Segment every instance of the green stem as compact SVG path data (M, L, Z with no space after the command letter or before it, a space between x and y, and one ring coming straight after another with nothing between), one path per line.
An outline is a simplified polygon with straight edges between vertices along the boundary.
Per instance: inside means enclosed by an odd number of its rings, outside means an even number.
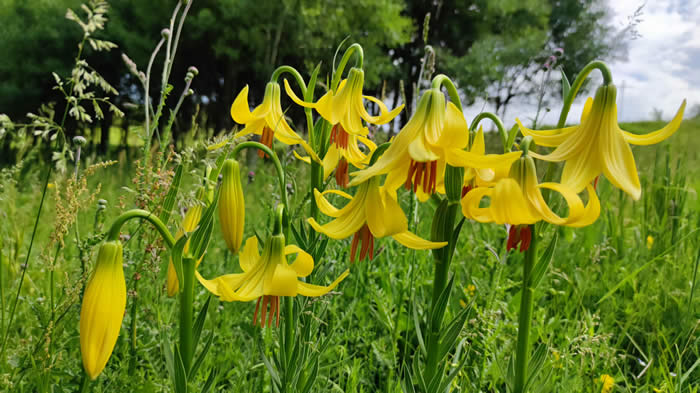
M107 234L106 240L111 241L119 240L120 229L128 220L136 218L144 219L150 222L160 233L168 248L172 248L175 243L175 239L162 221L156 216L146 210L138 209L134 209L124 213L115 219Z
M194 286L195 264L195 260L186 258L182 260L183 266L183 290L180 295L180 348L183 365L188 374L191 367L194 349L193 346L193 308Z
M345 67L350 58L351 55L356 54L356 60L355 67L361 69L363 66L363 59L364 55L362 47L358 43L354 43L346 50L339 63L338 66L334 71L331 85L331 89L334 93L336 91L343 73Z
M134 280L133 293L135 294L131 300L130 318L129 353L128 376L133 376L136 368L137 358L137 322L136 324L137 316L137 310L139 299L137 290L138 288L138 280Z
M532 319L534 290L532 286L532 271L536 261L537 247L537 233L534 225L530 225L531 241L530 246L526 252L524 259L520 309L518 323L518 334L516 352L514 389L514 393L525 393L525 385L528 374L528 366L530 354L530 345L529 338Z
M606 64L601 61L596 60L589 63L579 73L573 83L567 95L564 99L563 107L557 124L557 128L561 128L565 125L568 114L575 97L588 76L594 69L599 69L603 77L603 82L606 86L612 83L612 75Z
M234 158L242 150L248 148L256 148L266 153L273 161L277 172L282 203L286 208L284 210L284 222L283 226L285 229L284 233L285 237L288 236L288 227L290 222L289 211L289 206L286 188L285 174L280 161L275 152L263 144L252 141L244 142L236 146L233 150L231 154Z
M446 88L451 101L457 106L460 111L462 111L462 105L460 97L456 87L449 77L443 74L439 74L433 78L432 83L432 88L439 89L442 87Z
M273 73L271 77L270 81L277 83L280 76L284 73L290 74L294 77L302 92L302 96L306 98L307 87L305 82L301 74L294 68L290 66L285 65L277 68Z
M440 359L439 358L440 347L439 342L442 322L446 308L440 311L436 307L440 297L447 285L452 254L450 251L453 247L453 242L452 235L455 221L459 206L459 203L450 203L444 221L443 236L431 240L436 241L448 241L448 245L439 250L438 254L440 257L435 260L431 310L429 314L428 333L426 341L427 353L425 376L425 380L428 384L433 379L438 372ZM436 312L440 312L436 319L433 314Z
M508 138L508 134L507 133L504 125L500 118L496 114L489 112L482 112L475 117L471 125L471 130L477 130L477 127L482 120L486 119L490 119L498 129L501 140L503 147L505 153L509 152L510 146L506 146Z

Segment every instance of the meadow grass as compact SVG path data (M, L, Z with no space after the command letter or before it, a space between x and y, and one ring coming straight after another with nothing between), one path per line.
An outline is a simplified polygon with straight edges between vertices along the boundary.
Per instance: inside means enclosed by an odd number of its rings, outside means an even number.
M598 188L602 205L601 218L593 225L580 229L546 227L546 240L557 231L558 245L547 274L537 288L532 336L545 364L533 392L601 392L600 375L611 374L617 392L697 392L700 381L700 308L697 273L700 244L700 191L699 120L687 120L670 140L658 146L634 148L643 183L643 198L636 203L601 178ZM433 259L429 252L408 250L389 238L379 240L375 260L349 264L349 240L330 242L325 258L318 262L313 281L328 282L350 266L351 274L331 295L316 299L297 299L316 335L306 345L322 353L314 392L400 392L400 376L419 347L416 326L424 321L431 288ZM7 333L9 339L0 364L0 390L22 392L42 391L69 392L78 390L82 371L78 330L79 308L75 291L83 273L73 225L69 226L60 254L49 239L57 224L65 224L65 218L57 214L56 193L68 193L67 175L58 175L47 197L14 322ZM468 360L453 385L457 392L505 392L504 376L515 347L522 254L505 252L505 227L466 222L452 263L456 289L447 312L453 316L466 305L472 307L468 321L461 333L458 349ZM131 224L122 231L131 235L124 249L129 299L119 341L102 376L92 386L92 392L152 392L171 391L162 348L176 338L177 301L166 296L165 284L166 253L144 253L140 224ZM277 330L252 327L253 303L223 303L213 298L204 335L213 334L212 348L202 369L218 368L215 392L270 392L270 378L263 358L271 356ZM9 306L13 300L41 194L42 167L38 166L4 168L0 180L0 247L3 318L1 333L6 333ZM96 199L108 201L102 220L107 223L136 201L135 166L122 155L116 163L91 175L82 195L76 187L68 198L81 195L77 226L83 242L107 229L95 224ZM255 171L250 183L244 184L246 203L245 236L268 235L277 192L273 166L250 155L242 172ZM308 210L308 168L285 152L295 225L301 225ZM237 259L227 251L223 240L217 235L199 270L206 277L237 271ZM436 206L426 202L410 213L411 227L419 235L429 238L430 222ZM190 165L179 199L181 208L193 196L202 164ZM662 122L624 123L623 129L642 132L662 127ZM409 193L399 192L400 202L408 213L414 205ZM197 284L195 300L198 309L210 295ZM83 168L102 159L94 154L86 156ZM52 270L56 284L53 301L48 278ZM96 255L83 255L88 273ZM120 130L114 130L110 141L118 143ZM50 316L52 302L61 319ZM86 195L102 184L94 199ZM193 143L197 158L205 156Z

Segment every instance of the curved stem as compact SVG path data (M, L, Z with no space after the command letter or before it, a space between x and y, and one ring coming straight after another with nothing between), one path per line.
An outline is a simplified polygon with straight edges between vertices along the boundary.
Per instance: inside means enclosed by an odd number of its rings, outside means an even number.
M334 72L331 85L331 90L335 92L338 86L345 67L351 55L355 54L356 58L355 67L361 69L363 66L363 59L364 55L362 47L358 43L354 43L346 50Z
M152 67L156 56L160 50L165 40L161 38L153 52L151 56L147 67L144 97L145 125L145 134L146 140L144 146L144 155L146 155L150 149L151 136L150 129L150 111L152 110L150 100L150 76Z
M478 124L484 119L490 119L498 129L501 140L504 150L504 152L508 152L510 146L506 146L508 138L508 136L503 123L499 117L495 114L490 112L482 112L476 116L471 125L471 129L473 130L477 129Z
M443 74L439 74L433 78L432 83L432 88L439 89L442 87L446 88L451 100L458 108L462 113L462 105L460 97L456 87L449 77Z
M277 172L282 203L285 207L284 212L285 222L283 226L286 237L287 231L290 222L289 215L289 206L286 188L285 174L280 161L275 152L268 147L258 142L248 141L240 144L235 147L232 152L232 156L236 157L241 150L248 148L256 148L264 152L271 157L275 166Z
M136 218L144 219L150 222L159 232L169 248L173 247L175 243L175 239L169 231L164 223L156 216L152 213L141 209L133 209L122 214L115 219L107 234L106 240L111 241L115 241L119 239L120 229L128 220Z
M595 69L599 69L603 77L603 82L606 86L612 83L612 73L604 62L597 60L589 63L579 73L573 83L567 95L564 99L563 107L557 124L557 128L562 128L565 124L571 106L579 90L590 73Z
M534 225L530 225L530 229L532 233L530 246L525 254L523 269L523 276L521 294L521 299L518 323L518 333L515 364L515 370L514 393L525 393L525 385L528 372L528 364L530 359L529 346L529 341L530 327L532 320L534 289L532 286L532 271L536 261L537 247L537 233Z
M296 69L288 65L284 65L277 68L273 73L270 80L272 82L277 82L279 78L283 73L287 73L292 75L295 79L302 91L302 96L306 98L306 93L307 87L305 82L302 76Z

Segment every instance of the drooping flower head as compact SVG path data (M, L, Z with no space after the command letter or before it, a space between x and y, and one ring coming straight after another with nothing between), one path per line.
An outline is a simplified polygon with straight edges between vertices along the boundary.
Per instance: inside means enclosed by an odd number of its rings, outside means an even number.
M451 102L446 102L445 97L439 89L433 88L425 92L419 102L415 113L394 139L387 151L370 167L353 173L350 186L357 185L366 181L370 178L383 174L388 173L385 186L396 188L402 184L416 192L417 196L423 201L436 192L444 193L444 174L446 165L482 169L492 168L511 163L520 156L520 152L514 152L501 155L486 155L465 151L469 140L467 123L459 109Z
M368 157L359 147L358 142L362 142L372 151L376 146L366 137L369 131L363 122L378 125L386 124L399 114L403 107L402 105L390 111L381 100L371 96L363 96L364 72L359 68L354 67L349 71L347 80L342 80L336 92L329 91L315 103L304 102L293 91L285 79L285 89L290 98L299 105L310 108L314 108L320 115L332 125L329 150L323 160L325 177L336 168L336 179L339 185L347 188L347 169L349 164L362 169L368 161ZM371 101L378 106L380 113L376 116L371 116L366 109L364 100Z
M293 130L285 119L281 104L281 88L278 82L268 82L262 103L251 112L248 103L248 85L243 88L234 101L231 107L231 115L234 121L245 125L244 129L234 135L235 138L253 134L261 135L261 142L271 148L274 138L283 143L289 145L300 144L315 160L320 161L316 154L306 141ZM264 153L259 151L259 156L264 157Z
M221 170L222 180L219 198L218 209L221 229L223 237L229 250L233 253L237 253L241 246L244 229L245 213L245 205L243 192L240 175L239 163L233 159L225 160Z
M509 235L509 249L514 247L521 241L525 241L520 250L526 249L529 242L529 233L525 226L543 220L555 225L575 227L583 227L591 224L598 218L600 211L600 203L592 185L587 185L588 202L585 206L575 191L565 185L556 183L546 183L538 184L535 165L531 156L525 155L518 160L512 165L509 177L497 181L495 185L474 188L466 194L461 203L464 216L479 222L485 223L510 224L511 228ZM568 208L568 217L562 217L556 214L548 205L541 193L542 188L552 190L561 194L565 201ZM482 208L481 203L484 196L489 198L489 205Z
M257 300L256 310L253 320L254 324L258 323L262 326L271 326L273 318L279 323L279 296L295 296L299 295L317 297L325 294L332 290L349 274L348 269L328 286L313 285L299 280L299 278L307 277L313 270L314 264L313 257L295 245L285 245L284 234L275 234L268 239L264 246L262 255L259 254L257 237L253 236L247 240L239 259L240 266L243 272L223 275L210 280L205 279L196 271L196 276L204 287L223 301L246 301ZM293 263L289 264L287 259L290 254L297 254L296 258Z
M616 89L613 83L599 87L591 104L587 104L580 125L566 128L543 131L529 130L516 118L522 133L533 137L536 143L543 146L556 147L550 154L542 155L531 153L535 158L556 162L565 161L561 182L577 192L582 190L601 173L615 186L624 191L637 201L641 195L641 188L634 158L629 144L642 145L649 145L661 142L673 134L680 127L686 102L684 100L673 120L661 129L644 135L637 135L621 130L617 122Z
M101 373L110 357L118 337L126 305L126 286L122 263L122 244L118 241L107 241L100 247L94 272L85 289L80 316L80 342L83 365L88 376L93 380Z
M475 187L491 185L500 179L508 176L512 162L504 159L501 163L491 168L481 168L465 167L464 174L462 196L463 198L468 191ZM485 143L483 129L481 126L475 136L475 137L469 152L483 156L485 155Z
M317 204L320 211L335 219L328 223L321 225L311 217L307 220L316 231L335 239L343 239L354 235L351 247L351 259L354 263L358 247L361 242L360 255L360 261L366 257L373 258L374 244L374 238L390 236L406 247L414 249L433 249L445 246L447 242L433 242L422 239L408 230L408 222L397 200L396 191L379 186L379 178L374 177L359 185L357 192L353 197L341 191L331 190L322 193L314 189ZM337 209L323 196L329 193L334 193L351 200L343 208Z

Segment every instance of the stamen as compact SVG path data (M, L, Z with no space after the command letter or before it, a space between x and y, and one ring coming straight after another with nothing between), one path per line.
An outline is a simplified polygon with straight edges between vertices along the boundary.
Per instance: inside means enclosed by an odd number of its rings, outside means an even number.
M508 237L507 242L507 251L518 248L518 244L520 245L519 250L521 252L528 250L530 246L532 236L530 226L526 225L512 225L510 228Z
M461 198L464 198L467 194L467 193L473 189L472 185L471 184L469 185L463 186L461 193Z
M263 128L262 134L260 138L260 143L272 149L272 145L274 137L274 131L268 127L267 126ZM263 150L258 150L257 154L261 158L269 158L269 155L262 151Z
M349 166L347 160L343 157L339 162L335 172L336 183L340 186L344 188L348 188L349 179L348 170Z
M359 261L369 257L370 262L373 258L374 250L374 237L371 232L367 224L364 224L362 228L355 233L353 239L351 247L351 262L354 264L358 246L361 242Z
M332 128L330 138L330 143L335 144L337 148L343 149L347 149L349 140L349 135L340 124L335 124Z
M415 193L421 186L424 193L432 194L436 191L437 173L437 161L422 162L418 162L411 160L408 173L404 187L409 190L412 189Z
M253 325L258 325L258 315L260 315L260 326L263 328L272 326L272 320L275 319L275 325L279 327L280 306L279 308L280 301L278 296L265 295L257 299L256 308L253 319ZM269 315L268 312L268 304L269 306Z

